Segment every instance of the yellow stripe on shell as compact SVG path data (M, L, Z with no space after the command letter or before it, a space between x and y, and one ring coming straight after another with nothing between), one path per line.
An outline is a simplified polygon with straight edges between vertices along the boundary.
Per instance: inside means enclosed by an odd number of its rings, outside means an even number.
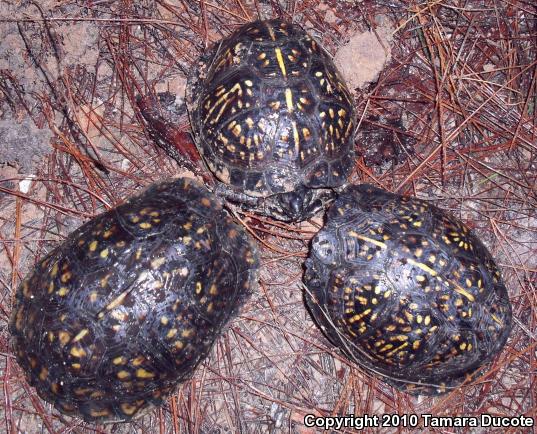
M387 248L386 244L377 240L361 235L352 230L350 231L349 231L348 235L354 238L358 238L359 239L373 244L383 249Z
M278 65L283 76L283 77L287 77L287 74L285 65L282 53L280 48L275 48L275 52Z

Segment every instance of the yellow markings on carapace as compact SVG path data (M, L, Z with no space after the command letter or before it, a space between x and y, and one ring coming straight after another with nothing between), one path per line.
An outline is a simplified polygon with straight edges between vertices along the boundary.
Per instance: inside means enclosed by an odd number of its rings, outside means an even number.
M299 134L296 123L295 121L291 121L292 128L293 132L293 137L295 153L297 156L299 152L299 147L300 141Z
M367 305L368 303L368 299L365 297L361 296L357 296L356 298L362 306L363 305Z
M60 340L61 345L65 345L69 342L71 337L69 333L65 331L60 331L58 334L59 342Z
M247 117L245 120L245 122L249 129L251 129L254 125L254 121L251 117Z
M432 276L436 276L438 273L427 265L409 258L408 260L407 260L409 264L413 265L419 268Z
M112 362L115 365L122 365L126 363L127 361L125 357L123 356L118 356L113 359Z
M392 356L398 352L399 352L405 348L409 345L408 340L401 345L400 346L393 349L393 350L386 354L387 357L391 357Z
M45 381L48 375L48 369L46 367L42 367L41 372L40 370L39 378L41 381Z
M98 243L98 241L97 240L93 240L89 245L89 249L92 253L93 252L96 250Z
M151 261L151 268L156 269L157 269L166 262L166 258L164 257L160 257Z
M235 137L239 137L241 134L242 129L240 124L235 124L232 129L231 131L232 133Z
M100 279L100 285L103 289L104 288L108 285L108 281L112 274L113 273L107 273L105 276ZM97 294L96 292L92 292L91 294ZM91 300L94 301L96 300Z
M125 379L130 377L131 374L128 371L122 370L117 373L117 377L121 380Z
M50 276L53 277L55 277L57 275L59 268L57 261L52 268L50 272Z
M67 287L61 287L57 292L58 295L62 297L63 297L68 294L69 290Z
M75 346L71 348L70 353L73 357L81 358L85 356L86 356L86 352L83 348Z
M121 312L118 310L116 310L111 312L111 316L115 319L121 322L124 321L128 318L128 314L125 312ZM120 329L119 325L115 330L119 330Z
M283 77L287 77L287 73L286 69L285 64L282 53L280 48L275 48L275 51L277 62Z
M173 329L170 329L166 335L166 338L170 339L174 337L177 333L177 329L175 328L171 328Z
M65 283L69 281L70 280L72 275L71 272L67 271L68 272L63 273L60 278L61 282Z
M216 295L218 293L217 286L214 284L212 284L210 288L209 293L212 295Z
M393 348L393 344L389 343L383 346L383 347L379 349L379 353L381 353L389 350Z
M81 364L79 363L72 363L71 366L73 369L77 370L81 369Z
M129 291L124 291L110 303L106 306L106 310L110 310L109 311L115 308L121 304L129 293Z
M87 329L83 329L74 337L73 342L77 342L84 338L89 332L89 330Z
M491 314L492 319L500 326L503 327L503 322L496 316L497 315Z
M198 281L199 282L196 282L195 286L195 290L196 294L200 294L202 290L202 283Z
M183 224L183 228L187 230L191 229L192 227L192 222L188 221L187 223Z
M371 313L371 309L370 308L365 310L360 314L357 314L348 320L348 322L352 324L353 323L357 321L370 314Z
M424 319L424 325L428 326L430 323L431 319L429 315L426 315Z
M91 409L90 411L90 415L95 418L108 416L110 414L109 410L105 409L99 410L95 409Z
M155 374L142 368L140 368L136 370L136 377L139 378L145 379L154 378L155 376Z
M136 412L137 408L138 407L129 403L122 403L120 406L122 412L130 416L132 415Z
M286 104L289 111L292 112L294 109L293 96L292 92L290 88L286 88L285 90L285 94Z
M386 244L377 240L361 235L352 230L348 232L348 236L355 238L368 242L377 246L383 249L387 248Z
M146 360L144 356L142 355L140 355L135 358L131 360L132 365L135 366L139 366Z
M475 297L474 296L459 285L454 282L451 281L451 282L454 286L454 291L465 297L470 301L473 302L475 301Z
M223 93L219 98L212 106L208 112L204 120L204 124L211 117L215 109L222 104L222 106L219 112L214 121L217 122L224 110L227 105L231 100L228 100L228 96L232 93L237 92L239 96L242 95L242 87L240 83L235 83L228 92Z
M91 393L90 397L94 399L103 397L104 396L104 392L100 390L99 390Z
M139 227L143 229L148 229L152 227L151 223L145 222L143 222L139 224Z
M193 329L186 329L182 331L181 336L183 337L187 337L187 338L193 335L194 333Z
M108 257L109 252L108 248L103 249L100 253L100 257L103 258L103 259Z

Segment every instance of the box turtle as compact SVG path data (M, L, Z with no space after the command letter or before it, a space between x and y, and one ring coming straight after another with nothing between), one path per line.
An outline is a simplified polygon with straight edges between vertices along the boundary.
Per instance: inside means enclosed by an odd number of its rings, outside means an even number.
M251 22L239 29L200 60L200 69L189 80L186 97L195 142L207 165L219 181L217 190L229 200L242 204L244 208L285 221L296 221L308 218L321 209L334 195L332 188L340 186L345 182L355 163L354 139L355 125L355 112L350 94L328 53L298 25L277 20Z
M393 385L412 394L433 394L442 393L479 374L483 365L491 360L504 346L511 330L512 314L508 295L499 271L486 247L462 222L426 201L397 195L368 185L348 186L329 209L326 224L313 240L304 277L306 302L314 319L329 339L353 361Z
M224 326L251 292L258 260L256 251L243 230L233 222L213 195L204 187L188 179L152 185L142 194L84 224L42 260L22 283L16 293L10 324L14 350L18 361L40 396L63 413L98 422L127 421L162 401L180 381L187 379L207 354Z

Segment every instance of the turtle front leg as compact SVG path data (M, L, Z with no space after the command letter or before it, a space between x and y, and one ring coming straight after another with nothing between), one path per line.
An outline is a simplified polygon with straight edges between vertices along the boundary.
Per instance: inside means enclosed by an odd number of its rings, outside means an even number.
M262 198L259 198L247 195L247 194L236 191L230 186L217 181L215 187L213 191L216 195L228 201L239 205L243 204L253 209L259 207L262 200Z

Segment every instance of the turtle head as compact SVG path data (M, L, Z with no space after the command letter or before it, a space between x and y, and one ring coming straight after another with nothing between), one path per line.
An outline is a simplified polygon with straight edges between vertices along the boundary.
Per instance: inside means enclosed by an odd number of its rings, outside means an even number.
M302 185L292 191L276 194L265 199L265 210L267 214L277 219L285 221L301 221L309 218L319 211L324 208L326 204L334 198L334 194L332 190L328 189L312 189Z

